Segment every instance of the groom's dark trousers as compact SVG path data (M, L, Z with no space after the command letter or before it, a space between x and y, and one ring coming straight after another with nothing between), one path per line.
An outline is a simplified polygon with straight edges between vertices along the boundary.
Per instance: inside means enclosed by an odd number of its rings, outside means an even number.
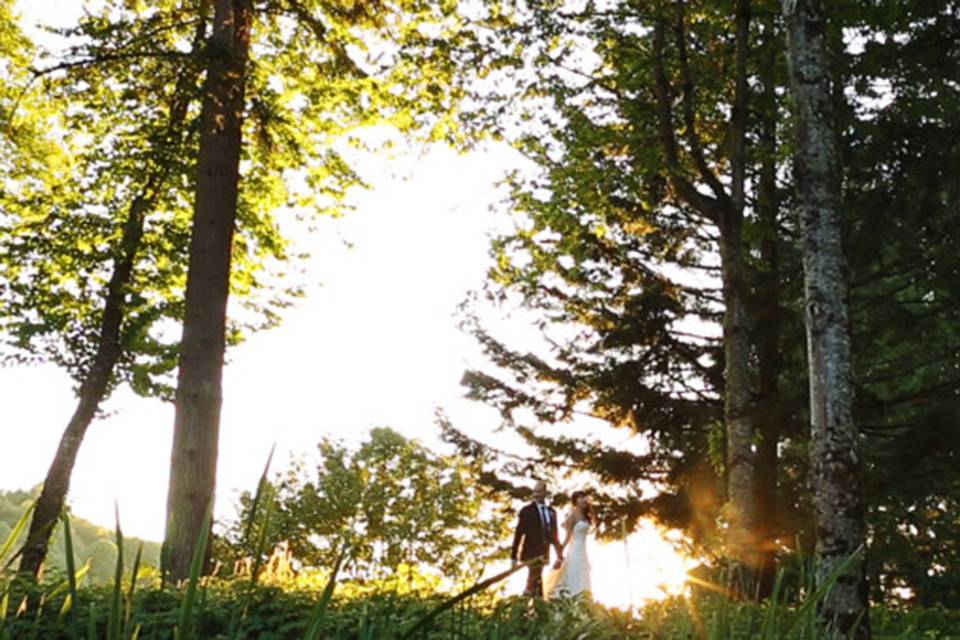
M525 594L536 597L543 597L542 577L544 565L550 563L550 545L560 548L556 511L551 507L531 503L520 509L512 547L511 558L514 562L519 558L520 562L542 557L544 563L532 565L528 568L528 576Z

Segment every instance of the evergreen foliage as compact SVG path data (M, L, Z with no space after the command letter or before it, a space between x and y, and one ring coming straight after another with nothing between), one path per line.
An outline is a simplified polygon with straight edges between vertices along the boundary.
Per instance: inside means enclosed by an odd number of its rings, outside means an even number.
M466 113L465 124L509 139L537 167L534 173L512 175L506 206L516 219L516 230L493 241L494 264L485 291L467 304L466 325L487 353L489 365L464 374L468 395L500 410L505 423L532 447L526 458L507 454L448 424L448 438L486 463L490 484L522 495L522 481L535 469L592 472L602 497L600 514L611 534L642 513L681 527L719 555L714 528L723 499L726 449L721 430L724 358L718 337L720 313L720 235L685 204L658 127L655 26L667 18L663 47L672 54L665 75L683 74L676 47L677 12L683 4L690 85L678 81L673 98L679 156L697 161L689 134L691 122L699 128L706 162L721 164L732 143L726 135L734 51L732 6L709 2L613 3L568 6L515 2L490 5L481 25L493 45L474 58L480 71L474 99L484 107ZM956 222L956 152L956 9L951 3L885 3L838 7L827 30L841 150L856 405L853 413L863 438L868 531L878 553L867 558L875 599L913 592L925 602L952 602L952 545L916 543L914 529L937 541L956 538L954 510L957 338L954 330L957 265L952 247ZM758 456L759 499L771 501L760 536L779 551L813 548L809 488L807 383L797 223L792 216L792 137L779 2L753 2L748 69L753 94L748 124L748 193L744 231L749 297L752 381ZM506 343L472 316L488 300L528 310L544 339L539 349ZM643 434L650 449L637 456L586 438L563 436L563 424L597 425L589 417ZM705 176L694 181L701 194L716 191ZM662 491L654 497L637 495L648 481ZM686 90L695 91L692 113L684 112ZM930 475L913 467L918 458L930 463Z
M121 591L124 567L133 565L137 543L74 518L75 568L96 585L122 573L111 592L86 587L67 605L60 522L74 461L87 428L117 388L170 401L180 353L190 246L198 191L217 201L225 192L198 185L202 106L224 53L210 37L211 0L104 0L59 33L64 48L47 52L32 44L16 20L14 0L0 0L0 360L6 364L53 363L72 377L78 400L38 502L27 492L0 493L0 544L33 507L26 572L39 572L52 533L46 581L18 586L0 574L0 637L91 629L118 632L121 601L134 608L128 622L163 635L183 616L178 634L294 637L307 627L334 637L392 637L440 602L439 575L462 585L504 552L508 500L527 497L531 475L572 476L591 487L602 536L624 536L644 517L682 529L709 562L744 561L730 532L742 527L758 557L743 563L758 571L732 588L769 599L760 605L696 594L697 616L671 601L630 615L575 603L526 607L516 599L485 601L460 616L461 635L547 637L709 636L822 637L815 611L830 564L821 561L819 584L806 584L790 570L826 536L814 505L826 487L818 439L811 438L810 377L803 325L814 301L804 296L801 208L808 121L795 116L799 93L789 83L782 11L826 7L822 79L837 163L814 187L836 186L843 263L833 289L850 313L836 328L850 340L854 401L846 451L860 450L835 498L849 499L862 478L864 507L851 510L869 543L865 566L872 601L960 608L960 256L960 176L960 14L952 0L877 0L871 3L758 0L476 0L272 0L226 3L250 8L250 40L236 88L236 201L222 211L233 236L220 235L227 275L220 283L213 362L254 330L272 327L301 294L288 222L347 212L346 194L366 184L346 147L376 148L360 130L379 126L468 149L487 136L509 142L534 168L505 176L514 228L492 240L488 282L464 304L463 328L474 336L488 360L463 374L467 396L494 408L522 446L499 446L440 415L440 429L459 455L440 455L385 428L355 448L323 439L316 460L301 460L241 501L242 518L212 543L220 561L250 572L230 582L194 576L187 606L179 590ZM879 608L870 614L873 633L921 637L958 633L953 613ZM542 341L512 345L481 318L490 306L523 308ZM49 597L33 621L16 614L15 587ZM317 605L317 585L278 586L298 571L344 590ZM219 368L183 385L187 392L219 388ZM212 493L217 448L206 448L202 492ZM181 569L200 571L203 553L187 554L178 548ZM636 435L633 448L610 444L611 428ZM216 411L197 421L216 442ZM145 542L142 562L157 565L158 546ZM202 484L175 465L173 471L192 491ZM204 494L196 499L196 525L211 506ZM775 560L787 570L784 584L774 580ZM834 567L852 549L834 546Z

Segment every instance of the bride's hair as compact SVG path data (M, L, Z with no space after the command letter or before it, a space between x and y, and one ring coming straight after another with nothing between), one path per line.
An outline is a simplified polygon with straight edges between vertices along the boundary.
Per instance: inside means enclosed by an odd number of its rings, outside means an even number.
M593 517L591 505L587 504L583 509L583 515L585 519L588 523L593 524ZM571 500L574 507L576 507L577 503L580 498L589 495L584 491L575 491L571 496Z

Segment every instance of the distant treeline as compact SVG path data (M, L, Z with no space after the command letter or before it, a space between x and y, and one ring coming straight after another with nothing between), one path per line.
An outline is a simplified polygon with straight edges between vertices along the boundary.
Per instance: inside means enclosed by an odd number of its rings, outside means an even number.
M117 551L113 531L77 517L72 517L73 543L78 564L88 561L92 564L86 578L93 583L107 583L111 580L115 567ZM23 513L36 498L40 490L39 486L33 489L22 491L0 491L0 541L6 540ZM146 566L158 567L161 545L156 542L145 541L138 538L124 536L124 554L127 567L131 566L139 546L143 544L142 562ZM66 571L62 527L59 523L53 532L46 567L47 573Z

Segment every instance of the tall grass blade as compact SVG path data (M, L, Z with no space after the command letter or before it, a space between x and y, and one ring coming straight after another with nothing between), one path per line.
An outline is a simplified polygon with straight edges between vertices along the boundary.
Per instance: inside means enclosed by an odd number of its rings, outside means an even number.
M767 607L761 627L760 632L760 637L764 640L776 640L779 638L778 629L778 617L782 586L784 578L784 572L782 569L777 573L772 592L767 602Z
M0 640L12 640L10 634L6 629L7 617L10 601L10 590L9 592L10 583L3 584L3 594L0 598Z
M71 606L67 606L67 601L65 600L64 605L66 612L62 607L60 615L65 615L68 611L72 610L72 604L77 602L77 577L75 565L75 552L73 542L71 521L67 510L65 508L61 517L63 526L66 564L69 590L68 598ZM89 564L84 568L89 569Z
M801 624L808 621L808 637L814 637L815 630L811 627L815 626L817 606L834 586L839 579L857 560L863 552L863 546L861 545L831 572L828 577L807 596L797 609L797 617L786 635L790 637Z
M175 636L179 640L186 640L193 637L194 617L194 610L197 599L198 584L206 552L212 520L212 498L202 521L200 534L194 549L187 588L181 604Z
M0 572L5 572L16 557L7 558L17 541L26 528L36 505L36 501L34 501L19 518L12 530L0 547L0 562L5 562Z
M263 470L259 479L253 500L251 505L250 512L243 536L244 546L249 547L250 536L252 532L260 502L263 496L265 489L269 484L268 479L268 475L277 444L274 442L269 453Z
M131 620L133 607L133 599L139 572L142 558L143 546L143 542L140 542L137 552L135 556L131 574L130 583L126 598L123 623L124 632L128 628Z
M244 592L243 601L239 617L231 622L231 637L239 637L243 625L249 613L250 602L259 579L259 575L263 565L267 544L275 510L275 505L272 495L272 487L268 484L264 492L267 502L263 521L260 527L257 544L254 550L254 560L251 570L250 580Z
M140 542L137 552L135 556L131 574L131 580L127 595L127 599L132 599L134 594L137 581L142 560L143 548L143 542Z
M264 491L267 501L263 522L260 528L256 547L254 551L254 563L252 568L251 579L250 583L252 587L256 586L262 566L268 540L270 527L273 519L275 508L275 502L273 499L273 489L269 487Z
M65 592L67 593L60 611L60 616L66 615L71 609L72 603L76 601L76 592L70 593L70 583L73 582L75 586L91 569L89 561L73 575L73 581L69 576L62 581L52 590L43 597L50 602L55 599Z
M107 628L107 640L120 640L122 625L122 605L123 591L122 584L124 568L123 547L123 536L120 524L118 507L115 503L115 536L117 551L117 557L110 609Z
M358 636L358 640L371 640L374 629L374 625L370 615L369 606L365 606L363 612L360 622L360 626Z
M348 545L344 543L336 560L330 577L327 582L320 599L314 609L309 620L304 640L319 640L321 631L326 614L327 608L334 592L339 572L346 557L348 549Z
M97 640L96 608L95 603L91 602L89 611L88 624L88 640Z
M535 558L518 564L513 567L474 585L459 594L450 598L434 608L421 618L413 622L407 630L398 636L403 639L412 637L415 632L425 626L443 612L475 594L485 590L491 586L500 582L525 567L542 562L541 558Z
M42 616L46 602L46 594L41 594L38 599L34 614L34 623L38 622ZM26 610L23 612L26 613Z
M58 618L62 619L65 616L73 611L73 599L72 594L68 593L67 594L64 599L58 614Z
M169 566L169 547L166 540L164 540L161 545L160 554L160 591L164 591L166 586Z
M252 553L254 560L251 570L250 582L244 594L242 606L238 617L236 610L232 613L228 633L230 638L242 638L242 626L248 615L250 602L256 585L258 581L263 558L275 507L272 486L268 481L268 476L276 446L275 442L271 448L262 472L258 481L241 542L243 549ZM264 500L265 493L267 502L266 512L258 536L257 544L251 549L250 538L257 519L260 501Z

